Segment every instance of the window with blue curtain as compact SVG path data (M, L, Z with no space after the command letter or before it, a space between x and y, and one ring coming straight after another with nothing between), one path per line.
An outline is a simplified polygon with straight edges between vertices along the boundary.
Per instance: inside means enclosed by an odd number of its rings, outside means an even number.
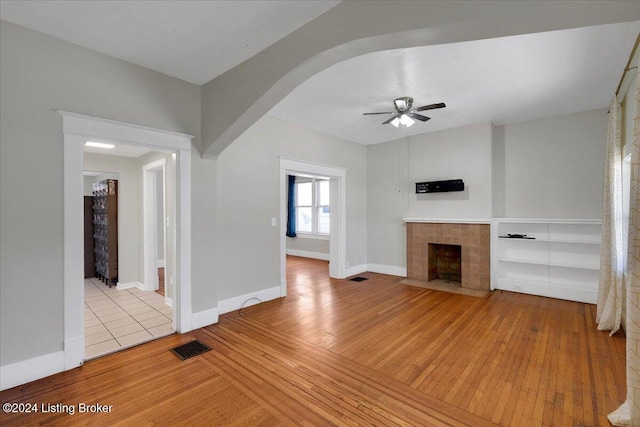
M295 176L291 175L288 175L288 189L287 222L287 227L286 236L291 237L296 237L296 195Z

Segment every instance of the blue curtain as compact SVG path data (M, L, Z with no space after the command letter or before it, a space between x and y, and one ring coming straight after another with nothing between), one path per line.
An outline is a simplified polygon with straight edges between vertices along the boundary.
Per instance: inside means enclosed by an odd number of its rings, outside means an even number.
M287 229L286 236L291 237L296 237L296 208L295 185L295 176L288 175L288 204L287 225Z

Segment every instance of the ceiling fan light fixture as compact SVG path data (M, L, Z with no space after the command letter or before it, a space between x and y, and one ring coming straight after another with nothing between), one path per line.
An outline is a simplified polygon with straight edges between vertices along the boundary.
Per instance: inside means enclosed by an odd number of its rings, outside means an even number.
M397 117L395 117L390 123L397 128L401 122L401 119Z
M408 127L412 126L415 122L413 119L408 116L404 114L402 114L400 118L400 123Z

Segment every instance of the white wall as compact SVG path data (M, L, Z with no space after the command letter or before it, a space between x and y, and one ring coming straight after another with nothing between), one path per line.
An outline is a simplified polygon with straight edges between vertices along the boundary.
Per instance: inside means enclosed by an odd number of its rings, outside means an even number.
M195 146L199 147L200 119L200 87L71 44L0 20L0 208L0 366L62 351L63 343L63 172L62 117L55 111L58 109L195 135ZM193 191L199 198L193 201L192 227L200 232L193 238L193 251L196 255L211 249L214 225L205 215L213 211L215 193L212 189L215 163L202 161L196 152L192 157ZM211 262L195 256L192 268L192 292L194 311L215 307L215 287L206 277ZM35 189L38 197L24 197Z
M141 256L142 243L139 239L141 225L140 220L141 216L140 209L141 187L140 176L135 158L91 153L84 153L84 169L90 171L114 172L118 174L118 283L125 283L142 281Z
M218 197L218 224L217 277L219 299L223 300L280 285L279 258L280 227L271 227L271 218L276 217L280 225L280 209L279 156L298 160L315 162L346 169L346 193L347 261L352 266L364 264L366 260L366 151L363 146L312 130L291 124L266 115L257 122L223 152L218 159L217 191Z
M603 190L604 158L606 141L607 119L606 108L580 113L508 125L504 125L505 151L505 217L546 218L601 218Z

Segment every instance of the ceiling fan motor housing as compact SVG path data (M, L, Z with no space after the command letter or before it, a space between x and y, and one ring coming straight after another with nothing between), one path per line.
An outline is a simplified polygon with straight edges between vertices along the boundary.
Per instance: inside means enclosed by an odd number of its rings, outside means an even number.
M408 111L412 108L413 101L413 97L401 97L395 99L394 102L395 107L398 112L401 113Z

